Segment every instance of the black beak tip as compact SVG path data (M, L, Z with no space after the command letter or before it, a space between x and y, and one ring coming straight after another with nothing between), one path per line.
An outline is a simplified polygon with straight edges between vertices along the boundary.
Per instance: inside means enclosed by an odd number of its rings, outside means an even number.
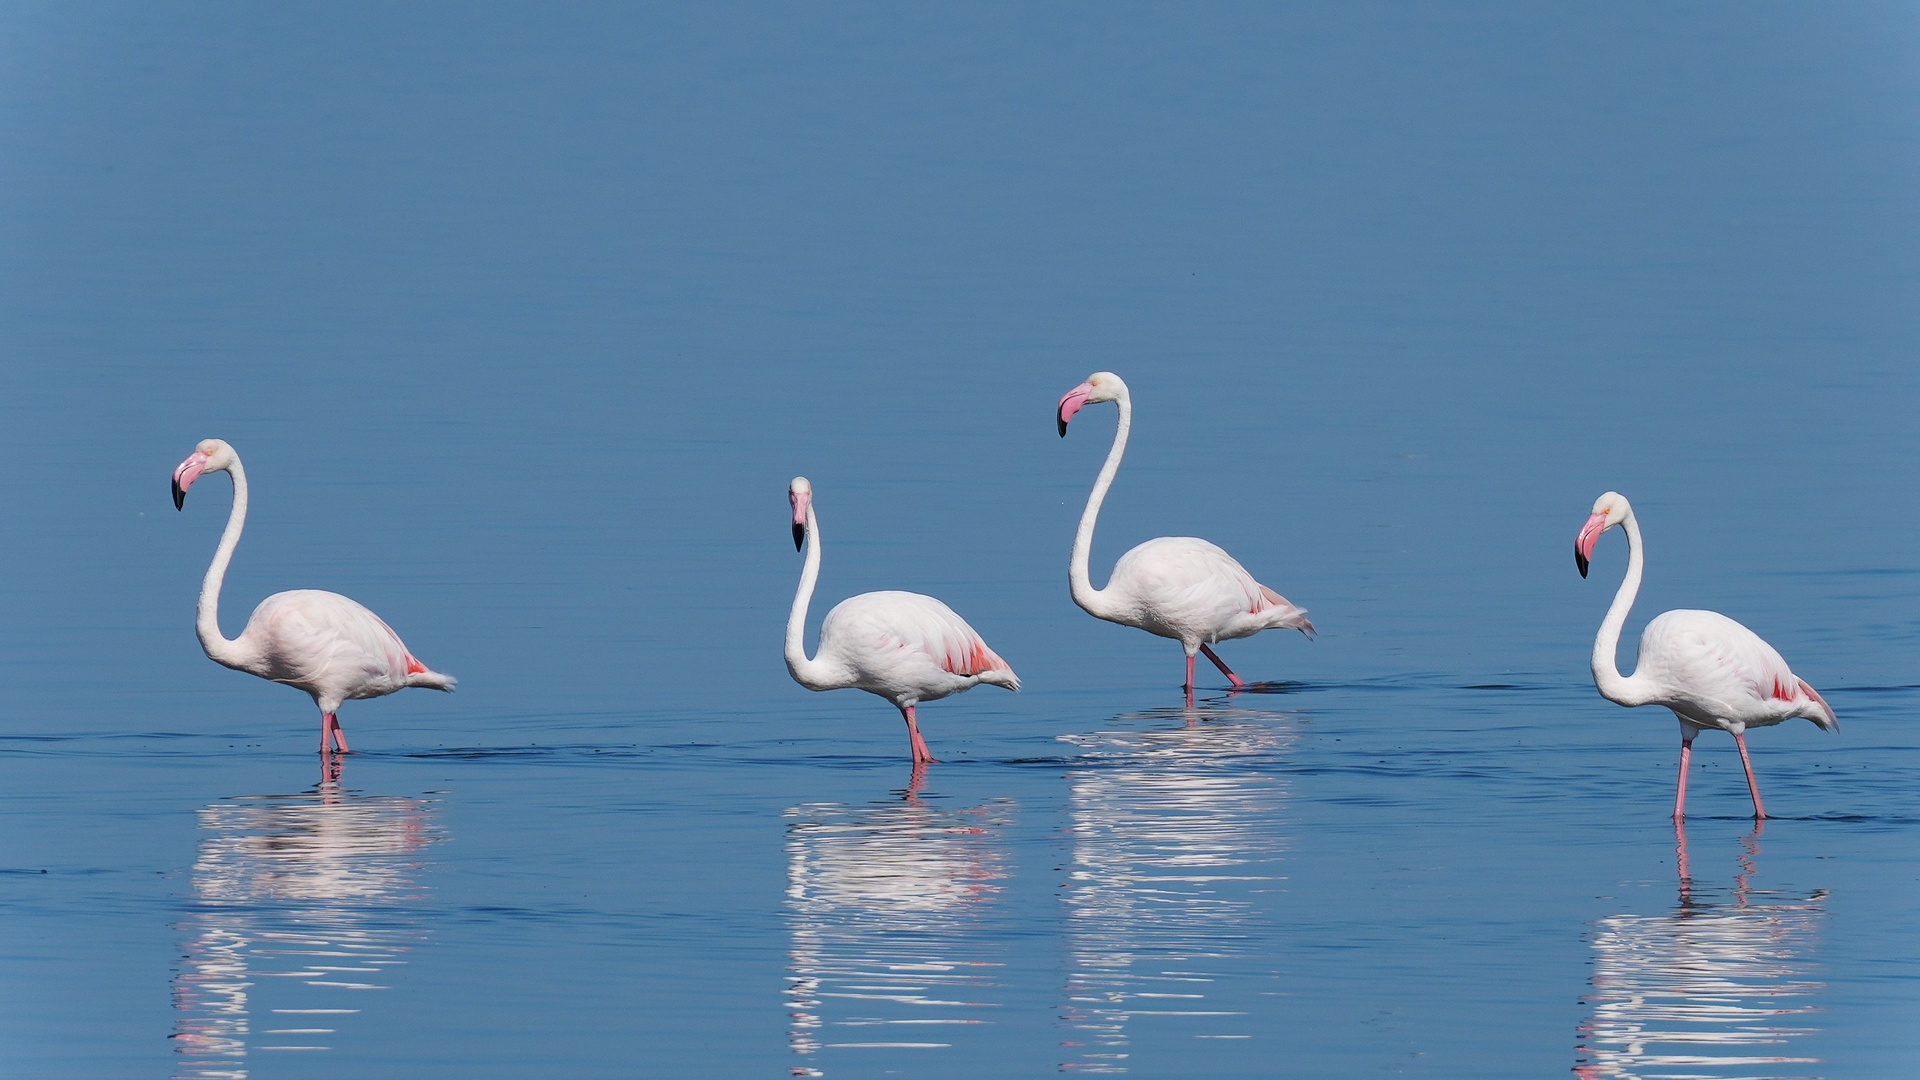
M792 533L796 549L798 551L802 550L805 536L805 526L796 522L792 527Z
M1585 555L1576 547L1575 555L1576 561L1576 565L1580 574L1583 579L1588 576L1589 565L1589 561Z
M1056 417L1058 432L1060 437L1064 438L1067 433L1068 423L1067 419L1063 416L1057 415Z
M172 485L172 495L174 504L177 510L183 509L186 492L179 486L176 480Z

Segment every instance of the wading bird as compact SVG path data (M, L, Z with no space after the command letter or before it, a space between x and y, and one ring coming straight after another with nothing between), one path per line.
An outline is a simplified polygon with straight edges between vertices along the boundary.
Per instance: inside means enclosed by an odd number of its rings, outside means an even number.
M412 686L452 692L457 682L452 676L431 671L410 653L396 633L374 613L347 597L327 591L297 590L275 593L259 603L238 639L225 640L218 623L218 603L224 576L245 524L249 490L241 461L230 445L220 439L207 439L172 473L172 494L177 509L182 509L188 490L203 473L228 471L234 488L230 516L203 582L195 627L207 656L222 665L295 687L311 694L322 715L321 754L330 751L330 740L343 753L349 749L336 714L343 700L378 697Z
M1201 538L1161 537L1144 542L1120 556L1104 589L1094 589L1089 576L1090 550L1098 514L1123 457L1131 425L1131 404L1127 385L1111 372L1097 372L1063 396L1057 410L1058 432L1063 438L1074 415L1089 403L1116 401L1119 416L1113 444L1086 504L1073 545L1069 573L1071 595L1076 604L1096 617L1180 641L1186 653L1185 689L1188 707L1193 705L1195 654L1204 654L1238 689L1246 684L1211 649L1213 643L1250 636L1265 629L1297 629L1311 639L1315 631L1305 612L1257 580L1223 549Z
M820 572L821 544L809 480L796 476L789 490L796 550L805 545L806 557L787 627L784 653L788 670L796 682L813 691L854 687L887 699L899 709L907 725L913 762L918 765L934 761L917 727L916 704L956 694L983 682L1017 691L1021 683L1009 665L987 646L979 634L945 604L931 596L899 591L876 591L853 596L837 604L823 619L815 658L806 657L803 638L808 608Z
M1674 712L1681 726L1682 746L1673 818L1683 819L1692 741L1703 729L1714 728L1731 733L1738 747L1758 820L1766 817L1744 739L1747 728L1776 725L1794 717L1806 718L1827 731L1837 730L1836 714L1812 686L1794 674L1777 651L1745 626L1715 611L1679 609L1657 615L1642 632L1634 675L1622 677L1615 662L1619 637L1642 581L1644 561L1640 528L1627 498L1609 491L1598 499L1575 541L1576 566L1583 578L1587 575L1592 552L1602 534L1618 525L1625 529L1629 554L1626 575L1596 635L1591 668L1601 696L1622 706L1662 705Z

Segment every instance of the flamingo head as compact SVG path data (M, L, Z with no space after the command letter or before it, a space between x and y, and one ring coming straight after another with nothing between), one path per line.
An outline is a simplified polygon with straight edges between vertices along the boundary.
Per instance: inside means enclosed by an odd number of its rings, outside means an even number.
M810 482L804 477L795 477L791 482L789 488L789 497L793 513L792 533L797 551L802 549L806 534L812 494Z
M1595 503L1591 514L1577 536L1575 545L1576 565L1583 578L1587 576L1592 552L1600 536L1606 531L1622 523L1630 512L1630 506L1624 496L1610 491L1601 496Z
M172 477L172 493L176 509L182 509L188 489L204 472L228 471L236 458L232 448L221 439L207 439L198 444L195 451L174 470Z
M1064 395L1058 406L1056 419L1060 436L1065 437L1068 424L1076 413L1087 404L1117 400L1126 394L1126 385L1118 376L1110 372L1101 371L1094 374Z

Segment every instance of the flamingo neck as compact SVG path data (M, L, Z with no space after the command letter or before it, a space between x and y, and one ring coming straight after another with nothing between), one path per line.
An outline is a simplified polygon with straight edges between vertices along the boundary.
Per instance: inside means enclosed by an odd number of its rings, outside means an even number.
M236 454L228 471L234 487L229 518L204 579L197 610L196 632L208 657L226 666L243 669L249 656L238 641L226 639L219 628L219 599L225 574L244 527L248 504L248 487L243 467Z
M1101 507L1119 468L1130 432L1131 420L1130 395L1123 392L1117 399L1118 421L1112 446L1093 487L1078 526L1070 560L1069 577L1072 598L1076 604L1097 617L1109 618L1117 606L1104 590L1095 589L1091 583L1089 568L1092 539Z
M1635 516L1629 508L1623 523L1628 545L1628 566L1623 580L1596 636L1592 658L1592 668L1596 685L1603 697L1623 705L1643 704L1649 699L1640 675L1622 676L1617 667L1618 642L1627 617L1636 599L1642 580L1644 568L1642 536Z
M805 656L804 631L809 606L818 578L821 560L821 541L815 512L809 504L806 525L806 556L786 630L784 653L789 672L798 683L812 691L837 688L843 684L834 679L831 664Z

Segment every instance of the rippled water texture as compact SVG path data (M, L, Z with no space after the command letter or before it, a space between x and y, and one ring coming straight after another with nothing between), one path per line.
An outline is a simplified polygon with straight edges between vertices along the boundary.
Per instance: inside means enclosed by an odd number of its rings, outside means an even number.
M1279 1076L1864 1078L1920 1076L1920 862L1920 500L1920 67L1912 5L1211 5L1198 8L326 5L168 7L21 3L0 41L0 710L0 1074L39 1077L277 1078ZM1568 549L1598 494L1631 496L1646 536L1647 580L1624 641L1667 608L1719 609L1766 636L1839 712L1835 735L1796 721L1748 739L1771 819L1757 829L1732 741L1698 739L1684 835L1669 820L1680 732L1670 715L1602 702L1587 673L1592 636L1626 567L1619 534L1604 536L1583 581ZM193 603L230 503L226 478L206 476L176 513L166 474L206 436L229 439L246 461L252 504L221 607L227 632L276 590L331 588L369 605L460 690L346 703L353 755L316 759L317 714L301 694L212 664L193 638ZM1312 615L1319 638L1273 632L1219 647L1252 688L1231 694L1205 665L1197 707L1183 710L1177 647L1077 611L1064 581L1071 534L1116 425L1112 405L1088 405L1060 438L1053 403L1100 368L1132 385L1134 434L1094 540L1094 579L1150 536L1203 535ZM781 633L799 573L784 490L809 477L826 547L813 616L866 589L923 590L951 604L1019 671L1022 693L983 688L918 710L936 764L915 773L899 715L868 694L801 690L780 662Z

